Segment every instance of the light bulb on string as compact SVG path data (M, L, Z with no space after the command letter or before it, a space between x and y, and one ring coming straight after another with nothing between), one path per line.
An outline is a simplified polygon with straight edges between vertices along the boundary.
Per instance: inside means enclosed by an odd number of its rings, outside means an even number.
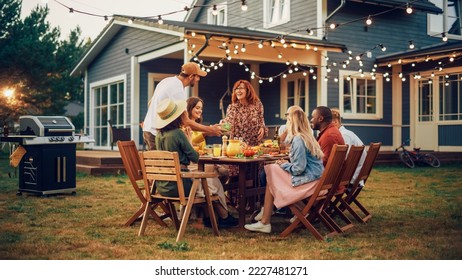
M212 10L212 14L213 16L217 16L218 14L217 7L214 3Z
M410 4L409 6L409 2L406 6L406 13L408 14L412 14L413 10L411 6Z
M307 35L313 35L314 33L312 29L308 28L307 30L306 28L306 32L309 34Z
M69 8L69 14L71 17L74 16L74 9L73 8Z
M332 23L329 25L330 29L334 30L337 26L337 24L333 23Z
M258 45L258 48L261 48L259 49L263 48L263 42L261 39Z
M244 0L242 0L241 10L243 11L247 11L248 10L248 6L246 5L246 1Z
M409 49L414 49L415 47L415 46L412 40L410 40L409 43Z
M163 24L163 20L160 14L158 17L158 24L161 25Z
M246 49L245 44L242 44L241 52L246 52Z
M443 32L442 35L442 40L443 42L447 42L448 41L448 37L446 36L446 32Z
M366 21L366 25L368 25L368 26L372 24L372 19L370 15L369 15Z
M381 51L385 52L386 51L386 47L382 44L379 44L379 45L381 49Z

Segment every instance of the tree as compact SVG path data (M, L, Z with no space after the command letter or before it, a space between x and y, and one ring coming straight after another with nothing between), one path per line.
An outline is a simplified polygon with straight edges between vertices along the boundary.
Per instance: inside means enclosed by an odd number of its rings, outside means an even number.
M3 120L10 119L16 120L19 115L27 114L62 115L66 104L69 100L82 101L82 84L79 78L69 76L70 71L85 50L83 40L79 39L81 32L78 27L72 31L66 40L59 40L60 34L59 28L51 28L46 19L49 11L48 7L38 6L32 10L31 14L22 20L20 18L21 0L0 0L0 62L0 91L7 89L13 89L15 94L9 98L0 93L0 115Z

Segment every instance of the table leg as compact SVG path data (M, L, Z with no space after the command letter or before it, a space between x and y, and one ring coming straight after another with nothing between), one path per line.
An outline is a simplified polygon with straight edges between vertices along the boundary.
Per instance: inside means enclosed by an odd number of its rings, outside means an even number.
M242 163L240 165L239 163L239 168L238 189L238 201L239 205L238 209L239 215L239 227L243 228L245 224L246 208L246 164Z

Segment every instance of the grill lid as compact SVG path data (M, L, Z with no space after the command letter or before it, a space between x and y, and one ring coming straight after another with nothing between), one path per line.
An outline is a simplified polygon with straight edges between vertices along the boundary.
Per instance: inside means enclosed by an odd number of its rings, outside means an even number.
M33 135L41 137L46 136L71 136L75 130L74 126L68 118L64 116L22 116L19 118L20 128L20 135Z

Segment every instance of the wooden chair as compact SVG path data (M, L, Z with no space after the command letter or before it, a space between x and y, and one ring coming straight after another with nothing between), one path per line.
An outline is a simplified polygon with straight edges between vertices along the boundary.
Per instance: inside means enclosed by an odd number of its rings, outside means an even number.
M181 170L178 153L166 151L146 151L140 153L143 177L145 182L146 193L148 194L147 199L148 203L145 208L145 214L142 221L139 232L139 236L144 235L147 223L147 218L151 203L162 199L168 205L172 219L178 231L176 242L178 242L183 238L193 204L207 204L206 208L209 214L214 234L218 237L219 233L212 202L219 199L217 195L211 195L207 183L206 179L218 176L213 172L203 172L199 171L193 172L185 172ZM171 181L176 182L179 196L175 197L169 197L163 196L156 191L155 184L156 181ZM185 195L183 181L185 177L193 180L192 187L188 198ZM183 216L180 223L177 216L174 203L178 203L185 207ZM195 197L197 190L201 183L205 194L204 198Z
M109 119L108 122L108 123L110 127L111 135L111 150L113 150L114 144L118 142L119 141L127 141L131 140L131 133L130 128L118 128L114 125L112 123Z
M335 185L338 176L345 161L345 157L347 153L348 147L347 145L339 145L335 144L330 155L325 169L321 177L316 185L314 193L310 196L288 206L296 217L295 221L290 224L280 235L285 237L298 227L300 222L319 240L324 240L323 236L320 233L313 225L312 222L318 217L330 231L329 236L337 233L336 229L322 217L323 201L326 199L329 192ZM304 206L301 211L297 206L297 204L303 204Z
M144 179L143 178L139 155L136 145L134 141L118 141L117 143L125 169L126 173L129 178L133 188L137 197L141 203L140 208L129 218L125 224L125 226L130 226L137 220L141 218L146 209L147 204L148 204L143 192L145 188L137 183ZM160 226L167 226L167 224L162 220L169 217L169 212L166 206L160 201L156 201L159 203L152 203L151 206L148 210L148 215L152 216ZM160 217L154 210L158 207L162 208L165 214Z
M353 177L356 170L364 149L364 146L350 146L348 150L348 154L346 159L338 176L335 185L328 194L325 200L324 200L321 214L321 218L324 219L333 226L338 233L341 233L353 227L354 226L350 219L341 211L336 206L336 204L332 203L332 200L338 196L343 196L346 189L349 185ZM345 225L341 227L338 224L334 219L337 214ZM336 215L330 215L327 213L332 213L332 212Z
M352 188L346 192L346 196L340 196L335 199L333 203L335 205L342 211L347 210L358 222L362 223L366 223L372 216L368 210L359 202L357 198L359 194L363 188L371 172L379 151L382 143L378 142L379 143L370 143L368 150L367 155L364 162L359 174L354 183L350 187ZM356 211L350 206L356 205L358 211ZM363 218L358 212L360 211L363 215Z

